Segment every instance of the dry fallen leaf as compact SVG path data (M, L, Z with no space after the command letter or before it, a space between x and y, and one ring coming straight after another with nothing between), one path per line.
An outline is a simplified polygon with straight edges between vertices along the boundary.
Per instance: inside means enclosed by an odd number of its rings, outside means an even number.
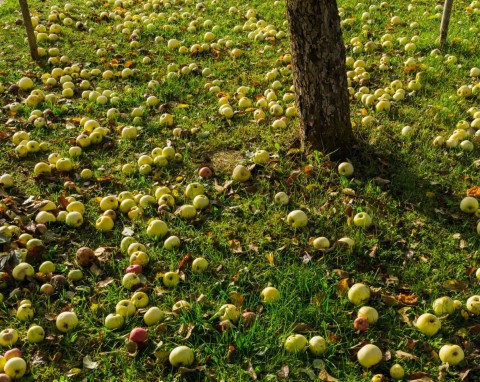
M339 380L328 374L329 373L325 370L321 370L319 375L319 379L324 382L339 382Z
M404 359L416 360L419 359L418 357L412 354L405 352L401 350L397 350L395 354L397 358Z

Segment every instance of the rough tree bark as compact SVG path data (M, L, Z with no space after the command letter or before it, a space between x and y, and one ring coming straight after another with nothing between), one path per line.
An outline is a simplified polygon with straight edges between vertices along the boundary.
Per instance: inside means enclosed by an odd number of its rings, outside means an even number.
M447 36L452 6L453 4L453 0L445 0L443 13L441 22L440 31L440 45L442 46L445 44Z
M19 0L19 2L26 29L30 50L31 56L34 61L38 61L38 50L36 40L32 23L29 10L28 4L26 0Z
M350 118L349 101L345 61L345 48L340 27L340 21L336 0L287 0L287 14L290 36L290 47L292 58L293 79L297 97L297 105L299 113L300 131L303 145L337 157L346 156L354 141Z

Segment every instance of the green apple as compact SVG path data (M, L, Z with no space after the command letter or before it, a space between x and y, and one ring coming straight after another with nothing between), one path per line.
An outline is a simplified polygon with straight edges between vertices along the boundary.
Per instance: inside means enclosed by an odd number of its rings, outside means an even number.
M286 351L293 354L302 352L305 350L308 343L307 339L303 335L299 334L293 334L295 335L290 335L286 340L284 346Z
M209 264L207 260L205 258L201 257L197 258L192 262L192 270L193 272L198 274L202 273L207 269Z
M353 219L354 225L364 228L368 228L372 223L372 220L370 216L365 212L360 212L355 215Z
M308 218L304 211L300 210L295 210L291 212L290 212L287 217L287 222L291 227L296 228L300 228L305 227L308 223Z
M280 293L278 289L274 287L267 287L263 289L261 293L262 301L266 303L272 303L276 302L281 299L279 298L281 297Z
M325 237L319 237L314 239L312 244L313 244L314 249L317 250L327 249L330 247L330 243L328 239Z
M476 198L472 197L467 197L463 198L460 204L460 208L462 212L469 213L474 213L478 210L479 206L479 204Z
M480 315L480 297L479 295L475 295L468 298L466 303L466 307L469 312L476 315Z
M256 164L265 164L269 161L270 157L269 153L265 150L259 150L255 152L252 158L253 162Z
M22 378L26 372L26 369L27 365L24 359L23 359L19 357L15 357L10 359L5 363L4 370L5 374L7 374L13 380Z
M396 379L400 380L404 378L405 373L404 369L399 363L395 364L390 368L390 376L394 379Z
M111 330L118 329L122 327L124 323L124 316L117 313L113 313L108 315L107 315L105 319L105 327L106 327Z
M9 174L4 174L0 176L0 186L1 184L3 188L8 188L13 187L14 183L13 177Z
M188 185L185 190L185 196L190 199L194 199L197 195L203 195L204 193L204 189L203 185L197 182L195 182Z
M72 211L74 212L69 212L66 217L65 222L68 226L76 228L81 226L83 222L83 218L82 214L76 211Z
M242 165L237 165L234 169L232 175L232 179L238 182L245 182L249 180L251 176L250 170L244 166Z
M178 346L171 351L169 355L169 361L173 367L187 367L193 364L194 360L194 354L192 350L186 346Z
M180 278L178 274L175 272L172 271L165 273L163 277L163 284L167 287L175 287L180 282Z
M145 252L141 251L135 251L137 252L132 253L129 260L131 266L132 265L137 264L142 266L146 266L149 262L149 258L147 254Z
M289 197L285 192L281 191L281 192L276 193L274 197L275 204L286 205L289 203Z
M368 306L364 306L359 309L357 316L358 317L367 319L367 320L370 326L371 325L375 324L378 320L379 316L377 311L375 308Z
M118 201L116 197L112 195L111 195L103 198L102 199L100 202L100 207L102 211L111 210L116 210L118 207Z
M309 344L308 348L312 355L316 356L320 356L326 352L327 348L327 344L325 339L321 336L314 336L309 340Z
M241 312L235 305L231 304L226 304L222 306L221 306L219 310L216 315L220 318L221 322L227 320L231 322L237 324L241 316Z
M63 312L58 315L56 319L56 326L59 331L63 333L69 332L70 331L76 328L78 324L78 319L75 313L74 312L70 312L66 311L68 312Z
M210 202L207 196L203 195L198 195L196 196L195 196L192 203L194 208L198 210L201 210L207 208L210 203Z
M460 346L456 345L443 345L439 352L439 357L442 362L447 363L451 365L456 365L463 361L464 357L464 352L463 350Z
M55 272L56 268L56 265L52 262L50 261L46 261L42 263L39 268L39 272L44 273L51 273Z
M30 277L34 275L36 273L35 272L32 266L28 263L22 262L15 266L15 267L12 272L12 275L15 280L19 281L23 281L26 277Z
M55 222L57 220L55 216L55 215L50 212L46 211L41 211L36 215L35 219L36 223L42 224L46 224L51 222Z
M136 242L135 238L134 238L130 236L127 236L123 238L120 244L120 248L122 252L127 252L130 245Z
M9 347L15 344L18 340L18 331L12 328L8 328L3 330L0 333L0 346L7 347Z
M74 270L70 270L67 276L67 279L70 281L74 282L79 281L83 279L83 272L79 269L72 269Z
M172 312L176 314L180 313L182 310L186 310L189 311L190 309L190 305L187 301L183 300L176 301L172 308Z
M28 329L27 334L27 338L28 342L33 343L38 343L42 342L45 336L45 332L43 328L41 326L37 325L33 325Z
M132 300L128 300L124 299L126 300L122 300L117 303L115 308L116 314L118 314L124 317L128 317L134 315L136 311L136 309L135 305Z
M193 219L196 215L197 211L196 210L192 205L186 204L184 205L183 205L178 209L177 214L182 218L188 220Z
M357 358L359 362L363 367L368 368L378 364L382 359L383 356L381 350L375 345L371 344L367 344L362 347L357 354Z
M17 83L21 90L29 90L33 88L34 86L34 82L28 77L22 77Z
M349 177L353 175L354 169L353 165L349 162L343 162L338 166L338 170L339 174L345 176L345 177Z
M350 249L352 249L354 247L355 243L356 242L352 239L348 237L344 237L339 239L338 238L337 242L340 246L341 245L348 247Z
M441 316L447 314L453 314L455 311L455 305L453 299L447 296L443 296L443 297L438 298L434 301L433 306L434 313L438 316Z
M50 174L52 169L51 166L44 162L38 162L34 167L34 174L37 176L47 175Z
M73 165L72 161L68 158L61 158L56 162L55 166L58 171L63 172L68 172L72 170L73 166Z
M361 305L367 302L370 298L370 291L369 287L361 283L357 283L353 285L352 286L348 292L348 297L349 301L353 303L355 305Z
M17 310L16 315L18 320L22 321L23 322L31 320L34 316L34 312L32 307L31 304L21 304Z
M165 241L163 247L167 250L171 250L180 246L180 239L176 236L169 236Z
M122 286L128 290L133 288L133 287L138 285L142 282L141 281L139 277L136 273L128 273L124 275L122 279Z
M158 323L163 320L164 316L164 312L162 311L157 307L150 307L144 315L144 321L147 326L152 326Z
M131 300L134 304L136 308L143 308L147 306L149 302L149 298L147 294L146 293L141 291L137 291L132 295Z
M97 230L104 232L110 231L112 230L114 226L114 222L112 218L110 216L102 215L96 221L95 225Z
M127 252L129 256L135 252L141 251L142 252L146 252L146 246L140 243L134 242L128 246Z
M424 334L428 336L433 336L439 331L441 327L441 323L439 319L434 315L430 313L425 313L418 317L416 324L417 329Z

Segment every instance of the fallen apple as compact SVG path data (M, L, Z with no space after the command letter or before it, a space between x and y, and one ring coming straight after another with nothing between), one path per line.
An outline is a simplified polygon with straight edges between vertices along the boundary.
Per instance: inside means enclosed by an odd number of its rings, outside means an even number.
M234 169L232 175L232 179L236 181L241 183L245 182L249 180L251 176L250 170L244 166L242 165L237 165Z
M438 316L442 316L446 314L453 314L455 311L455 305L453 299L447 296L443 296L443 297L438 298L434 301L433 306L434 313Z
M178 346L171 351L169 355L169 361L172 366L177 367L187 367L193 364L194 360L194 353L189 347L185 346Z
M28 329L27 334L27 338L28 342L33 343L39 343L43 341L45 336L45 333L44 328L38 325L33 325Z
M147 294L146 293L141 291L137 291L132 295L131 300L134 304L136 308L143 308L147 306L149 302L149 298Z
M469 213L474 213L478 210L479 206L478 200L477 199L473 197L468 196L464 198L463 198L460 204L460 208L462 212Z
M124 316L117 313L114 313L107 315L105 319L105 327L112 330L121 328L123 326L124 322Z
M354 169L353 165L349 162L342 162L338 167L338 171L340 175L342 175L346 177L349 177L353 175Z
M26 372L26 367L27 367L26 363L24 359L19 357L16 357L9 359L6 363L4 367L4 372L13 380L22 378Z
M152 326L158 323L163 320L164 316L164 312L157 307L150 307L144 315L143 319L146 325L148 326Z
M178 274L178 273L171 271L167 272L166 272L163 277L163 284L167 287L173 288L174 287L180 282L180 278Z
M7 347L14 345L18 340L18 331L12 328L8 328L3 330L0 333L0 346Z
M379 363L382 359L383 355L380 349L376 345L370 344L366 344L361 348L357 354L357 358L360 364L365 368L369 368Z
M480 315L480 297L479 295L475 295L468 298L466 303L466 307L469 312L475 315Z
M327 344L325 339L321 336L313 336L309 341L308 350L315 356L320 356L326 352L327 348Z
M132 329L129 335L129 340L134 342L138 344L143 344L147 341L148 337L148 331L142 328L135 328L133 329Z
M456 345L445 345L440 348L439 353L439 357L442 362L447 363L451 365L456 365L463 361L464 357L464 352L462 348L460 346Z
M262 301L266 303L273 303L279 300L281 296L279 291L277 288L271 287L267 287L263 289L261 293Z
M399 364L398 363L391 366L389 373L390 371L390 375L393 379L397 379L400 380L404 378L405 374L404 368Z
M116 304L116 305L115 309L116 313L124 317L129 317L135 314L136 311L136 307L134 303L130 300L125 299L120 301Z
M370 298L370 288L367 286L361 283L357 283L353 285L352 286L348 292L348 297L349 301L353 303L355 305L361 305L367 302Z
M377 311L374 307L364 306L359 309L357 316L360 317L366 318L369 324L372 325L376 323L378 319L379 316Z
M434 315L430 313L425 313L418 317L416 324L417 329L424 334L428 336L433 336L439 331L441 327L441 323L439 319Z
M305 350L308 343L307 339L303 335L299 334L295 334L288 337L287 338L285 342L284 347L287 352L292 354L297 353L303 352Z
M355 330L360 331L362 332L367 330L369 327L369 323L367 319L363 317L357 317L354 321L353 325Z
M197 258L192 262L192 270L193 272L198 274L202 273L207 269L209 264L207 260L205 258L201 257Z
M365 212L360 212L355 215L353 219L354 225L364 228L368 228L372 223L372 220L370 216Z
M308 223L308 218L304 211L300 210L295 210L291 212L288 215L286 220L289 225L294 228L300 228L305 227Z
M68 312L63 312L58 315L56 319L56 326L59 331L63 333L69 332L70 331L76 328L78 324L78 319L75 313L74 312L70 312L66 311Z

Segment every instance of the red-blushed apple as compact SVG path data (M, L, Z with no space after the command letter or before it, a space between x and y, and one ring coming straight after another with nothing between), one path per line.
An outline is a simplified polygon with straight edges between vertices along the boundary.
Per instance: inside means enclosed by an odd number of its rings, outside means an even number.
M125 271L125 273L132 273L141 274L143 269L142 270L142 266L139 264L135 264L128 266Z
M256 314L253 312L249 312L251 311L242 313L241 320L242 325L246 328L248 329L249 328L253 325L256 319Z
M175 348L170 352L169 357L169 361L173 367L187 367L193 364L194 360L194 354L192 350L186 346L180 346Z
M207 179L212 177L213 175L213 174L212 170L208 167L203 167L199 169L198 175L201 177Z
M12 358L17 357L21 358L22 357L22 353L19 348L14 348L5 352L3 356L4 356L5 360L7 360L7 361Z
M0 382L11 382L11 378L8 375L4 373L0 373Z
M233 323L230 320L226 319L227 320L220 321L220 323L218 325L218 330L223 333L224 332L228 332L232 331L235 327Z
M376 345L370 344L366 344L361 348L357 354L357 358L360 364L365 368L369 368L379 363L382 359L383 355L380 349Z
M129 340L130 340L138 344L143 344L147 341L148 337L148 331L143 328L138 328L139 327L132 329L132 330L129 335Z
M442 362L447 363L451 365L456 365L463 361L464 357L464 352L463 350L460 346L456 345L443 345L439 352L439 357Z
M367 330L369 327L369 323L367 319L363 317L357 317L354 321L353 325L355 330L360 331L362 332Z
M82 247L77 250L76 255L77 264L81 266L87 267L91 266L95 257L93 250L87 247Z

